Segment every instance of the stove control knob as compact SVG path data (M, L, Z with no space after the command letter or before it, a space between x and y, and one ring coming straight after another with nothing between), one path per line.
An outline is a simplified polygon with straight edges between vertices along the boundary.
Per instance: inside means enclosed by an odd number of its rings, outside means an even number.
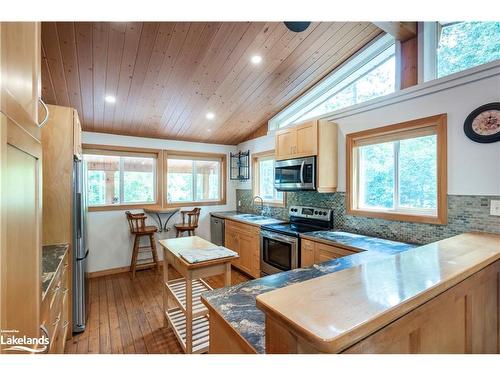
M314 211L314 214L317 215L318 213L318 211Z

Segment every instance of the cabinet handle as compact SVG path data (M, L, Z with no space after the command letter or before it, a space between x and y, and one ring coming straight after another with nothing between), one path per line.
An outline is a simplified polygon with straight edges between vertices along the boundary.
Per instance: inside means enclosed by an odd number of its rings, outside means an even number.
M45 116L41 123L39 124L38 125L39 128L42 128L47 122L49 118L49 110L47 106L40 97L38 100L40 104L44 107L45 112Z

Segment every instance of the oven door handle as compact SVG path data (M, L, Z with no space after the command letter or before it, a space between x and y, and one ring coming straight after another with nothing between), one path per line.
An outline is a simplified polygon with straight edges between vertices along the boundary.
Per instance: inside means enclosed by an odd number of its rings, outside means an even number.
M300 178L301 184L304 184L304 173L305 161L302 161L300 169Z
M296 238L282 235L266 231L264 233L264 231L260 233L262 237L267 238L283 241L283 242L288 243L293 245L297 243L297 239Z

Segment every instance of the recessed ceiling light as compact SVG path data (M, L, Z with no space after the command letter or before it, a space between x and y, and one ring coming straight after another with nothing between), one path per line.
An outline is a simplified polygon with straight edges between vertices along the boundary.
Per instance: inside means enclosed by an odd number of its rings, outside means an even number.
M259 55L255 55L251 57L251 61L253 64L257 64L261 63L262 59L263 58Z
M111 95L107 95L106 97L105 95L105 101L109 103L115 103L116 101L116 97Z
M215 117L214 113L210 112L209 111L206 115L206 118L210 120L214 119Z

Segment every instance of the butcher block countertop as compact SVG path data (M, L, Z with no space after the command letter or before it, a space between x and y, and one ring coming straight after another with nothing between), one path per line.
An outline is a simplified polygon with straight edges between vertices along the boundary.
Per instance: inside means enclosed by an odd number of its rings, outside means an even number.
M256 297L257 307L295 334L301 337L322 352L338 353L397 319L487 266L500 259L500 235L483 233L467 233L383 258L377 261L350 268L262 294Z

